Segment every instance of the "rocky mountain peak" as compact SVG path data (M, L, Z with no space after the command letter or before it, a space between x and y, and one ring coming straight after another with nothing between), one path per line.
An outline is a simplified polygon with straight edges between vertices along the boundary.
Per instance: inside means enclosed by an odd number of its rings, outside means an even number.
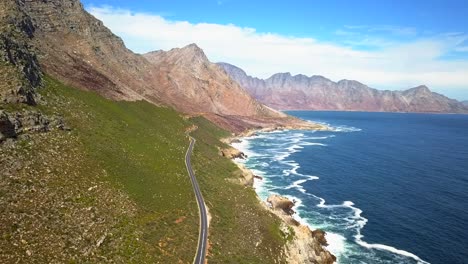
M168 52L176 54L185 60L189 61L192 63L196 62L201 63L205 63L209 62L209 61L205 53L200 47L193 43L178 49L173 49Z
M210 62L201 48L194 44L168 51L157 51L142 55L134 53L126 47L121 39L105 27L103 23L87 12L79 0L0 0L0 34L8 38L0 37L0 59L7 59L20 70L24 69L32 82L37 76L29 73L29 69L41 69L46 74L68 85L82 89L95 91L108 98L119 100L146 100L152 103L171 107L183 113L203 115L217 124L229 130L239 132L247 128L289 124L300 121L268 108L257 101L229 77L226 72ZM21 43L3 34L3 28L12 28L14 32L25 31L27 38ZM16 69L12 67L6 71L0 71L0 76L10 76ZM0 96L5 93L10 93L0 83ZM36 53L39 66L34 62ZM16 21L12 25L4 21ZM18 91L25 90L19 85ZM28 47L32 47L33 52L29 52ZM14 52L16 57L9 56Z
M416 87L403 91L403 94L407 96L430 96L432 93L428 87L424 85L421 85Z
M425 85L421 85L419 86L418 86L414 88L413 89L418 92L425 93L431 93L430 89Z
M293 77L292 76L290 72L285 72L283 73L278 73L274 74L269 78L267 78L272 80L276 79L284 79L282 80L289 78Z
M180 49L184 49L192 51L193 53L204 54L204 52L196 43L192 43Z

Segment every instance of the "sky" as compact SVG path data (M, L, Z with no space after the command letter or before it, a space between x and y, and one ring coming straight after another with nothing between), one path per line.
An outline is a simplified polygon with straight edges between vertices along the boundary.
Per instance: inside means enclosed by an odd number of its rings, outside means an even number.
M261 78L267 78L277 72L288 72L292 74L321 75L335 81L346 79L357 80L376 89L401 90L425 84L432 90L460 100L468 100L468 0L414 0L410 1L394 0L369 1L319 0L260 1L228 0L190 1L168 0L82 0L86 9L124 40L128 48L139 54L155 50L167 50L195 43L203 49L209 59L214 62L227 62L242 68L250 75Z

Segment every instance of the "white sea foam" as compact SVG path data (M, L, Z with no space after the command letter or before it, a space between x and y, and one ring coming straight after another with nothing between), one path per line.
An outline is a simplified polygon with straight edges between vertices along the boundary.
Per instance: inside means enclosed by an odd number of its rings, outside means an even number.
M345 201L341 204L326 204L325 199L308 193L302 185L307 181L320 179L316 176L310 176L302 175L296 171L301 167L296 161L286 159L292 154L299 151L305 146L326 146L326 144L313 142L308 142L311 140L322 140L331 137L335 137L335 135L320 137L307 137L300 133L295 133L278 139L279 135L266 135L263 133L247 139L243 139L241 143L234 143L233 146L242 151L249 156L247 160L252 157L257 158L263 156L267 157L269 156L280 163L292 167L281 171L283 176L288 176L293 174L297 176L305 176L306 178L297 180L284 189L296 189L305 195L309 195L314 197L319 201L316 206L320 208L332 209L339 208L346 208L350 210L348 215L342 219L348 223L346 229L355 230L354 241L360 246L369 249L386 251L398 255L411 258L419 263L424 264L428 263L412 253L386 245L380 244L371 244L364 241L361 231L368 221L362 214L362 210L356 207L352 201ZM338 258L338 264L341 255L346 254L347 246L346 239L343 235L331 232L327 232L326 237L328 244L326 248ZM273 182L268 181L268 176L271 176L260 170L252 170L254 174L263 176L265 180L254 180L254 187L261 199L266 199L271 193ZM262 155L251 150L250 140L257 140L255 139L275 140L274 146L279 148L275 152ZM302 224L307 225L312 229L316 229L307 220L301 217L301 213L305 206L300 198L292 196L285 196L288 198L295 201L295 205L293 209L297 212L293 217ZM337 132L352 132L361 131L361 129L352 127L342 126L334 126L327 125ZM263 167L267 167L264 162L257 164ZM268 132L267 134L282 133L282 131L276 132ZM246 163L245 159L239 162Z
M342 125L335 126L331 124L324 122L316 121L312 121L312 122L324 125L328 127L330 131L339 132L357 132L362 131L362 129L350 126Z
M337 126L335 127L331 127L332 131L339 132L357 132L362 131L362 129L349 126Z
M360 233L362 229L369 220L361 216L363 211L361 209L354 207L354 203L347 201L346 205L354 211L354 216L356 220L358 226L356 235L354 236L356 243L366 248L371 249L375 249L388 251L396 254L411 258L419 263L424 264L428 264L429 262L424 261L416 255L407 251L395 248L391 246L380 244L371 244L364 241L361 239L365 236Z
M235 148L239 150L249 157L253 157L258 153L251 151L250 146L250 142L248 139L244 139L240 141L242 142L231 143L231 145Z
M291 147L286 148L291 154L297 152L298 152L299 149L303 149L304 148L300 145L294 144L296 145L289 146Z
M307 137L306 140L317 140L326 139L332 137L333 135L332 136L328 136L316 137Z
M337 263L339 263L339 259L341 255L345 252L346 248L346 238L342 235L331 232L326 232L326 235L325 235L328 245L326 248L328 250L337 257ZM302 225L308 226L312 231L318 228L311 225L309 221L301 216L301 207L305 207L302 200L297 197L289 195L284 196L292 201L295 201L295 205L292 209L297 213L292 217ZM310 180L315 180L319 177L314 176L310 176Z
M409 257L422 264L429 264L420 258L416 255L407 251L395 248L391 246L380 244L371 244L366 242L362 240L364 236L361 233L361 231L368 221L368 219L362 216L363 211L359 208L355 207L353 201L346 201L339 205L325 205L325 201L323 198L315 196L320 200L318 207L327 208L348 208L352 210L352 214L351 219L346 219L351 224L348 228L356 228L356 235L354 235L355 241L359 245L369 249L375 249L382 250L407 257Z
M301 185L308 181L313 180L317 180L320 178L316 176L307 176L307 178L306 179L302 179L295 181L290 185L284 188L285 189L292 189L294 188L300 191L301 193L306 194L306 192L305 188Z
M300 145L305 146L327 146L326 144L320 143L308 142L304 142Z
M289 152L279 152L275 155L274 159L278 161L281 161L285 159L291 155L293 153Z
M328 245L326 248L328 250L338 258L336 263L339 263L339 257L345 252L346 248L346 238L342 235L330 232L326 232L326 238Z

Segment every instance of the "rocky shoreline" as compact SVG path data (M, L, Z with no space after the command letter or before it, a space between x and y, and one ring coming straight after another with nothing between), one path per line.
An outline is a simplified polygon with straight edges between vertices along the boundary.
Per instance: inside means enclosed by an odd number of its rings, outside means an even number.
M262 206L267 210L273 213L282 220L282 224L281 229L284 234L293 238L286 243L285 254L288 263L297 264L309 263L326 264L331 264L336 262L336 257L324 247L328 245L325 237L326 233L320 229L312 230L306 225L299 223L293 216L295 213L293 209L295 203L287 198L277 195L270 195L266 201L262 201L260 197L257 197ZM221 140L228 145L242 140L242 138L254 136L257 133L291 129L298 130L326 130L329 128L319 124L307 123L307 125L274 127L259 129L253 129L232 137ZM261 177L255 175L247 168L242 163L234 162L242 172L242 177L239 183L253 188L254 179L261 180ZM231 146L229 149L220 150L220 155L232 159L239 158L243 159L248 157L244 153Z
M292 123L288 125L275 126L258 129L250 129L235 136L231 138L224 139L224 142L230 144L235 142L241 140L241 138L250 137L260 133L277 131L288 130L314 130L321 131L330 130L330 128L325 125L310 122L301 120Z

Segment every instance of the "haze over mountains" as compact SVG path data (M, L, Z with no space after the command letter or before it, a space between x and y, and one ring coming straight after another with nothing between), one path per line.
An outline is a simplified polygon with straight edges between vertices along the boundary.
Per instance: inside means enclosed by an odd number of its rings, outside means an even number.
M265 80L250 76L243 70L233 65L226 63L218 63L231 77L261 102L276 109L287 110L334 110L357 111L400 112L423 112L446 113L468 113L468 108L465 104L430 91L428 87L423 85L403 91L393 91L373 89L357 81L351 80L342 80L338 82L334 82L322 76L315 75L310 77L303 75L297 75L293 76L289 73L278 73Z

